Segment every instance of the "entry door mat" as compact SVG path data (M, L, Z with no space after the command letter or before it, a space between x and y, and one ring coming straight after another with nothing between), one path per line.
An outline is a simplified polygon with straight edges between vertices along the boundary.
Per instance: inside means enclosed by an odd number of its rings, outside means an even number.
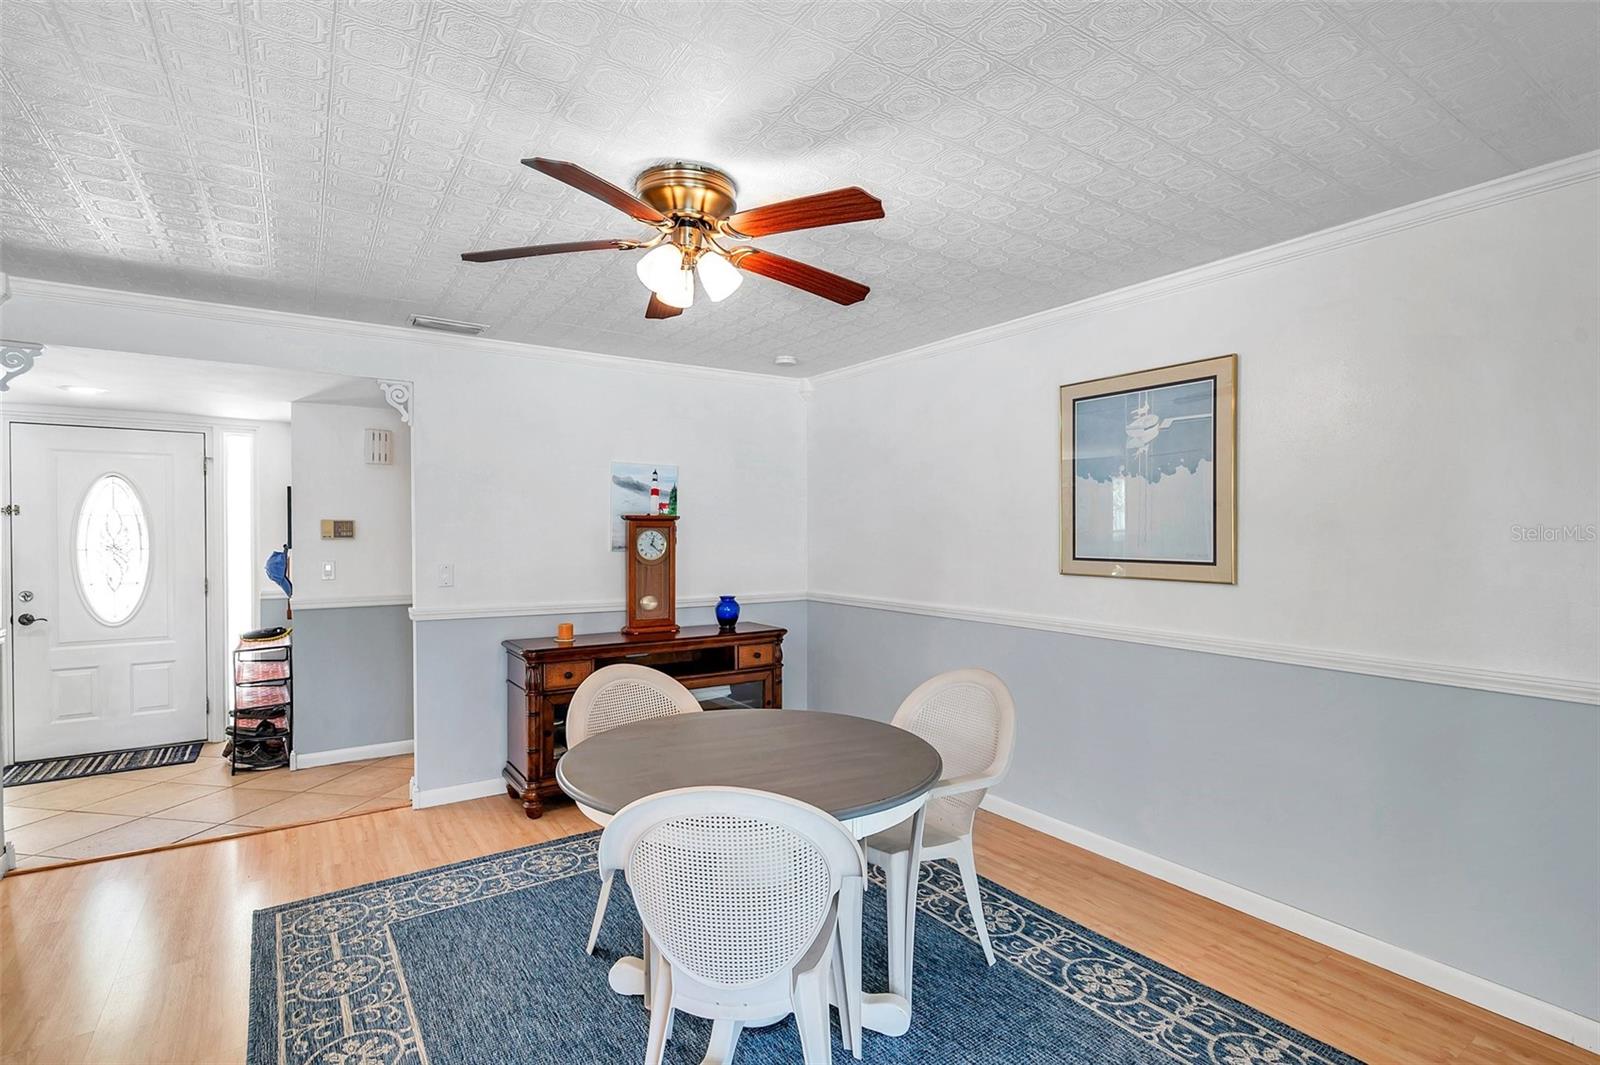
M190 763L197 759L204 745L202 741L128 750L89 754L17 763L4 768L3 786L10 787Z
M492 855L259 911L254 914L247 1058L252 1065L479 1065L486 1062L615 1065L643 1061L648 1017L639 1000L610 993L606 973L617 957L639 951L639 922L620 877L593 957L582 951L600 884L594 867L598 832ZM997 885L982 882L997 964L986 966L966 909L957 870L940 861L923 869L916 946L914 1013L910 1032L899 1039L866 1032L864 1062L904 1065L1033 1065L1039 1063L1246 1065L1359 1065L1356 1059ZM743 1033L735 1055L738 1065L785 1065L801 1060L793 1019ZM863 980L867 991L885 990L884 895L875 884L866 899ZM710 1023L679 1013L666 1058L677 1065L698 1063L708 1043ZM854 1061L840 1046L835 1026L833 1061Z

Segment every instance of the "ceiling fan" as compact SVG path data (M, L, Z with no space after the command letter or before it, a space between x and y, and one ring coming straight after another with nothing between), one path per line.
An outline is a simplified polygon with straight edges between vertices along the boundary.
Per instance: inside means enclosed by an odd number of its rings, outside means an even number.
M738 241L792 231L885 217L881 201L856 186L736 211L736 185L726 173L702 164L676 162L650 167L636 178L637 196L570 162L533 157L521 163L611 205L658 231L649 239L614 239L546 244L464 253L463 261L484 262L593 250L649 250L637 263L637 275L651 292L645 315L649 320L676 317L693 303L696 275L707 296L716 303L732 294L743 280L741 271L758 274L847 306L866 298L868 286L786 257L745 244L724 244L723 238Z

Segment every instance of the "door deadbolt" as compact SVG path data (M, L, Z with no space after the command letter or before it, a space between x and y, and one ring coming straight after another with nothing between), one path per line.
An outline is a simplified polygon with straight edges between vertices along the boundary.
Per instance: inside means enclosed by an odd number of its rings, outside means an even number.
M19 599L23 602L31 602L35 595L29 590L23 590L18 593Z

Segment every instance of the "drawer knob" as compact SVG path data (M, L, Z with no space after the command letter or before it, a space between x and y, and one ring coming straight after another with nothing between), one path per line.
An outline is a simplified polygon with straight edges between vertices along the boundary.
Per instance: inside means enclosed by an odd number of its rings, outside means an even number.
M563 679L570 680L574 675L572 671L569 670L562 673Z
M762 653L758 651L752 653L752 659L758 661L762 658Z

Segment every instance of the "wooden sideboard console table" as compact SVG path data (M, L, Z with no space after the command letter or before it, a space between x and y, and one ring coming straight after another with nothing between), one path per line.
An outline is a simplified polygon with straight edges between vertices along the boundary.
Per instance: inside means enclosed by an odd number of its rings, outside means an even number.
M529 818L542 816L544 800L562 795L554 773L556 762L565 751L565 715L573 691L595 670L614 664L639 664L665 672L692 690L728 687L728 694L704 700L708 709L742 706L776 709L782 706L782 644L786 629L753 623L740 623L733 633L721 632L717 626L686 627L673 635L626 636L619 633L578 635L572 643L560 644L551 638L503 641L507 656L508 755L503 774L510 796L521 801Z

